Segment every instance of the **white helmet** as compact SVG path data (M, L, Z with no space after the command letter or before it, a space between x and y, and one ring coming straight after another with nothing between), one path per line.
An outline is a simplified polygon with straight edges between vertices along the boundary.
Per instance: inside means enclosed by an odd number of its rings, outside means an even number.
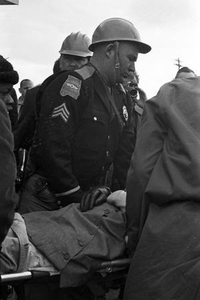
M72 33L66 37L62 44L61 48L59 52L60 54L64 54L77 56L84 57L92 56L92 54L88 47L91 43L91 42L89 38L86 34L82 34L81 32L76 32L78 33Z

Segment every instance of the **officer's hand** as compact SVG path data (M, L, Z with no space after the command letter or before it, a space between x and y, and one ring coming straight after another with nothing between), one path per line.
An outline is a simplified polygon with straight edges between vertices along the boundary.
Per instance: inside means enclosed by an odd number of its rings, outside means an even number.
M111 192L109 188L105 186L101 186L99 187L94 187L90 189L85 193L84 194L81 201L80 206L81 211L84 212L88 210L90 210L95 206L97 206L105 202L106 202L108 194L109 196Z

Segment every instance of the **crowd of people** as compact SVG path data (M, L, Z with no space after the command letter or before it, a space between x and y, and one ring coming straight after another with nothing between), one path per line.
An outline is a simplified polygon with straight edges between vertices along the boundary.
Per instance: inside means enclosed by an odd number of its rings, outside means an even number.
M84 284L97 268L100 261L121 257L124 253L132 259L123 293L123 300L170 300L175 299L188 300L199 299L199 253L200 167L200 134L199 117L200 80L196 73L187 67L180 68L172 81L163 85L159 90L156 96L148 100L144 90L139 87L139 77L135 65L140 53L147 54L152 48L141 40L139 32L130 21L120 18L109 18L98 25L93 34L91 41L86 34L79 32L69 34L64 40L59 51L60 56L53 65L53 73L36 87L30 78L21 80L19 90L21 95L17 102L14 86L19 80L19 75L8 60L0 55L0 162L1 166L0 203L0 274L24 271L38 266L61 272L59 290ZM49 284L42 288L30 289L26 294L27 299L58 299L58 287L49 289Z

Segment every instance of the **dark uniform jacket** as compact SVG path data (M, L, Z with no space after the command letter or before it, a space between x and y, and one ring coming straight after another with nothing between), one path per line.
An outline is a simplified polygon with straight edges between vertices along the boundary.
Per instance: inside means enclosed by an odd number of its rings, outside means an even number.
M130 104L123 91L114 90L110 91L100 76L93 66L89 64L81 69L71 72L63 72L58 74L52 82L48 85L43 94L41 101L40 115L31 153L31 159L35 164L38 173L43 176L47 177L49 185L53 190L57 194L75 191L80 187L85 190L91 186L103 184L108 169L113 161L117 173L121 188L125 186L126 176L134 146L134 136L130 108Z
M15 158L13 152L13 138L11 130L11 125L6 108L2 100L0 100L0 248L2 242L6 235L9 228L12 223L14 214L14 208L17 202L17 195L15 192L15 185L16 171Z

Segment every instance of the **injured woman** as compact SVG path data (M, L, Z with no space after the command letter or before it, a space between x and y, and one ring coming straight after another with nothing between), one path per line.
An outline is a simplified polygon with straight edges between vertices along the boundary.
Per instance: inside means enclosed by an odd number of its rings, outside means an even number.
M52 272L60 272L60 287L69 287L78 286L84 284L99 267L103 261L112 260L123 255L125 248L125 204L126 192L122 191L117 191L109 195L106 202L94 207L90 210L82 212L79 204L73 204L56 211L42 211L29 213L22 216L18 213L15 213L14 221L5 239L2 244L2 248L0 252L0 275L5 274L30 270L44 270Z

